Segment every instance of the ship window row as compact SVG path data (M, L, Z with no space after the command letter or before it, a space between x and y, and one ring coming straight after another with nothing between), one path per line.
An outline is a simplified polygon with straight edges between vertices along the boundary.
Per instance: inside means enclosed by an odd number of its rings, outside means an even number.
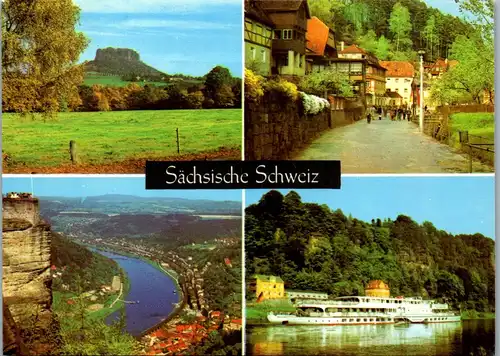
M441 318L431 318L425 320L427 321L444 321L448 319L443 317Z
M396 312L396 308L326 308L327 312L338 312L342 313L349 312Z
M372 302L377 303L375 302L384 303L391 303L402 304L403 302L403 300L399 299L400 300L381 299L361 298L361 301L364 302ZM412 304L421 304L424 302L420 300L416 300L408 301L410 300L405 300L405 303Z
M358 323L377 322L392 322L392 318L359 318L355 319L351 318L352 319L341 319L341 323ZM311 323L318 323L323 321L316 319L312 320L309 320L306 322ZM335 324L333 323L338 323L338 319L328 319L327 322L330 323Z

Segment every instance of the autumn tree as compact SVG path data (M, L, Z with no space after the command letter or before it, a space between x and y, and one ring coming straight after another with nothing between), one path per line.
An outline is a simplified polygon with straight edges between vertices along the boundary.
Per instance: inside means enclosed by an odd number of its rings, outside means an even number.
M49 114L57 112L60 108L62 102L67 102L77 91L77 85L83 81L83 67L77 64L80 55L87 45L88 41L83 34L74 29L79 20L80 10L71 0L47 0L43 1L23 0L3 0L2 5L2 48L3 104L4 110L22 113L41 112Z
M209 108L212 104L217 107L226 107L233 106L234 96L231 87L233 84L234 80L228 68L220 66L215 66L206 76L204 92L205 100L205 106Z

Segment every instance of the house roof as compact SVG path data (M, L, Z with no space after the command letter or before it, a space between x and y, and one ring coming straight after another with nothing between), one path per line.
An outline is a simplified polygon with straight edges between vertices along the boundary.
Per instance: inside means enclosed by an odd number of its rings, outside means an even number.
M255 0L258 1L263 9L267 11L277 12L290 11L297 11L304 2L306 12L306 16L309 20L310 16L311 18L308 3L306 0Z
M262 1L252 0L245 0L245 16L252 19L257 21L263 24L265 24L271 27L275 27L273 22L261 6Z
M338 53L342 54L367 54L367 52L363 49L354 44L351 45L347 47L343 50Z
M380 65L387 69L386 77L413 77L415 73L414 66L410 62L404 61L379 61Z
M307 44L307 48L311 50L313 55L323 56L327 42L330 28L326 25L321 20L314 16L307 21L307 31L306 36Z
M277 276L259 275L254 275L253 278L267 282L271 282L271 278L274 277L276 282L284 283L284 282L281 278Z

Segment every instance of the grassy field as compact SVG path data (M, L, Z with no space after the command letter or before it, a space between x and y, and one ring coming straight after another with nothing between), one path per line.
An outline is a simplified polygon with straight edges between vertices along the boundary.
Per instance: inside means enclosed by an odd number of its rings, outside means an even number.
M241 155L242 113L241 109L215 110L182 110L60 113L57 118L44 121L41 117L23 118L15 114L3 114L3 154L8 157L4 164L4 172L17 173L29 173L33 171L41 173L87 173L88 164L95 168L96 173L143 173L144 165L137 163L137 167L128 167L131 161L139 161L149 159L189 160L207 153L221 151L229 151L239 159ZM79 164L72 167L69 154L69 140L76 140ZM179 128L180 156L177 152L176 136L176 128ZM109 170L104 166L110 165Z
M265 300L260 303L252 302L254 303L247 302L245 310L247 323L251 324L255 324L268 323L267 314L270 312L279 313L277 312L288 313L292 313L296 311L292 304L289 300Z
M494 113L458 113L451 116L451 127L452 135L458 137L458 131L469 131L469 134L474 135L481 136L490 139L494 139Z

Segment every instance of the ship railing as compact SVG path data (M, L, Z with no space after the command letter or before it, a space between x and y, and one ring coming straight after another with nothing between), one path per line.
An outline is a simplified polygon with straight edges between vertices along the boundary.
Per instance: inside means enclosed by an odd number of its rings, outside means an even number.
M321 300L306 299L302 299L295 302L295 305L306 304L327 305L343 305L348 306L360 304L359 302L349 302L339 301L329 300L325 300L319 301Z

